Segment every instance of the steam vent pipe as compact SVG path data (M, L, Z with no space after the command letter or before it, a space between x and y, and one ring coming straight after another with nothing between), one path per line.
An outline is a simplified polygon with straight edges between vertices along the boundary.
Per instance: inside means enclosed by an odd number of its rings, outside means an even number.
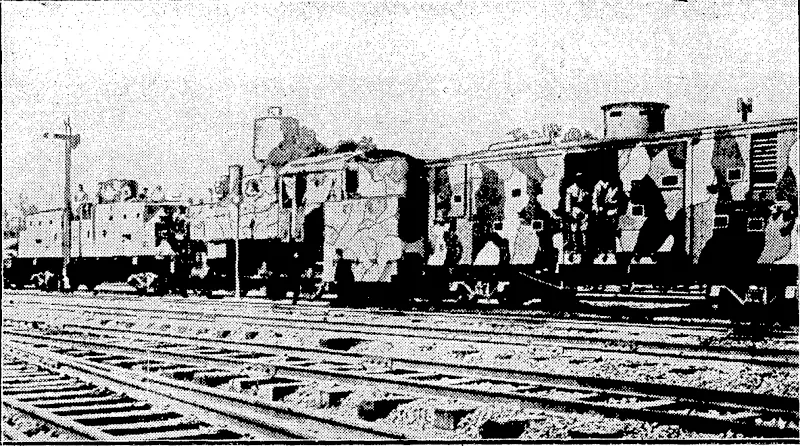
M670 107L666 104L655 102L624 102L607 104L601 107L604 113L604 138L618 138L637 137L652 133L663 132L665 128L665 111Z

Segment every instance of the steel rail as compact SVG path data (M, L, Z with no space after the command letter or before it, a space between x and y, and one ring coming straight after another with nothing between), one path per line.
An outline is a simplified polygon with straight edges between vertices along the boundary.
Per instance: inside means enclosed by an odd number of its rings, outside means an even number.
M352 308L333 308L323 305L319 306L309 305L291 305L278 302L252 298L246 299L229 299L217 301L211 301L204 299L181 298L177 299L166 298L159 301L172 303L210 305L216 307L225 306L264 307L291 310L298 310L302 312L324 311L381 316L434 317L445 317L462 316L472 321L479 320L503 323L516 322L540 325L546 323L576 326L580 325L595 327L609 325L613 327L623 324L627 327L636 328L653 328L679 330L686 330L687 326L692 327L693 331L723 333L728 331L731 327L730 323L721 326L705 321L701 324L673 324L655 321L647 323L629 321L621 322L604 319L576 319L572 317L568 319L530 314L522 314L518 311L513 313L485 314L462 311L403 311L372 308L368 309ZM112 296L112 302L123 301L138 305L142 302L142 296L123 295L121 296ZM796 338L798 332L794 330L773 330L772 334ZM97 302L105 302L97 297L83 296L73 294L70 296ZM120 308L96 305L70 305L85 308ZM37 296L33 293L21 293L12 290L12 295ZM48 294L40 294L42 298Z
M306 379L336 379L347 385L362 385L366 383L388 387L397 392L414 393L426 392L432 394L485 402L507 403L514 402L525 407L559 407L577 411L587 411L616 416L626 416L643 420L691 426L692 430L715 432L730 430L777 437L794 436L796 432L767 426L750 425L737 419L728 419L688 414L671 413L658 408L683 404L711 407L721 413L737 411L742 416L755 418L755 414L778 410L783 417L791 416L796 409L796 399L764 398L757 401L751 401L747 394L736 394L695 389L626 382L621 383L606 379L585 379L568 376L528 373L478 367L454 367L437 363L392 359L393 367L387 374L371 375L360 372L310 367L306 364L272 363L282 375ZM122 352L153 355L152 357L169 361L201 361L205 366L236 367L257 364L255 360L219 357L182 351L151 351L133 346L123 348L109 346L107 342L59 339L52 336L27 334L31 338L82 346L92 350L113 353ZM482 391L410 380L414 373L421 376L454 373L463 378L471 378L475 381L500 378L502 385L516 382L516 386L529 392ZM582 399L566 401L536 394L539 388L577 393L600 400ZM612 397L622 398L629 397L654 403L650 406L623 407L604 405L600 399ZM414 366L410 377L396 376L391 371ZM777 401L780 408L773 407ZM16 336L20 333L6 333ZM712 394L717 398L708 398Z
M565 350L590 351L622 354L633 353L644 356L665 357L742 363L765 366L797 368L798 364L798 353L792 350L760 349L741 347L707 347L651 341L647 342L625 340L617 338L582 338L577 336L511 333L494 333L488 330L460 330L443 327L431 327L419 326L407 327L385 324L362 324L346 321L322 321L301 318L289 321L278 317L266 316L216 316L217 320L231 319L235 324L239 318L254 319L246 324L263 326L267 328L307 329L311 326L316 326L315 330L339 334L367 336L396 337L465 342L479 344L506 345L528 347L561 348ZM181 317L178 321L210 321L210 319L196 319ZM148 310L161 315L167 311ZM119 315L108 314L110 317L119 319ZM453 336L448 333L454 333L462 336ZM433 334L438 331L444 334ZM732 353L726 356L723 352ZM271 322L263 322L266 318ZM185 313L176 311L179 315ZM530 338L542 339L536 341Z
M203 410L201 418L217 418L239 427L255 427L261 435L255 438L300 439L358 439L367 441L403 439L403 434L378 429L359 423L344 423L338 420L327 419L287 407L278 407L245 395L237 395L204 386L179 381L150 374L139 373L122 368L67 355L28 345L14 347L42 360L55 362L83 378L117 387L123 386L126 393L141 391L185 405L190 408ZM115 349L122 352L127 349ZM162 357L157 354L153 358Z
M602 316L590 314L571 313L568 319L552 316L543 316L549 312L543 310L463 309L449 309L438 311L410 310L400 310L373 308L337 308L337 310L358 313L382 315L394 315L400 313L412 316L464 316L474 319L500 320L506 322L513 320L524 322L539 319L555 321L563 321L567 320L571 323L582 324L594 324L613 323L608 316ZM665 317L655 316L648 324L669 328L681 328L692 327L699 330L717 330L727 328L731 325L731 321L724 319L705 318L688 323L685 318L677 317ZM240 304L248 307L259 306L267 306L279 308L316 308L311 305L288 304L257 297L241 298L237 299L225 297L224 301L210 301L205 298L194 299L190 297L161 297L161 301L180 302L224 302L228 304ZM105 291L96 295L88 292L72 291L70 295L83 297L88 299L106 298L116 300L140 301L142 297L131 292L121 291ZM50 292L28 289L22 290L16 289L5 291L15 295L38 295L42 296L61 295L60 291ZM635 326L638 322L626 322ZM786 333L791 336L796 333Z
M243 434L233 432L219 426L235 425L241 431L247 433L265 433L263 429L244 426L236 420L180 403L169 394L157 393L120 379L110 380L100 375L88 373L70 364L70 359L53 354L32 353L24 346L6 343L3 349L9 349L28 364L47 371L44 375L33 375L26 373L12 375L4 374L3 403L48 425L57 427L82 438L110 442L145 440L163 440L173 438L213 438L226 439L243 438ZM50 376L69 380L49 384L41 378ZM138 431L136 435L126 435L112 432L126 429ZM170 402L168 410L153 407L155 400L162 406L165 400ZM271 433L264 438L291 438ZM197 415L204 417L204 423L192 422Z
M500 333L484 329L462 329L430 325L403 325L384 323L320 320L312 318L295 317L290 321L286 319L286 315L275 315L220 314L212 317L219 318L241 318L255 321L250 323L283 328L306 328L310 324L316 325L317 329L335 333L363 335L398 336L440 340L527 346L556 347L575 350L590 350L604 352L627 353L634 351L639 354L646 355L676 357L684 359L716 360L779 367L797 367L798 359L784 359L798 356L797 350L777 349L760 349L756 352L752 347L736 346L704 346L693 344L664 341L628 340L612 337L600 337L563 334L551 335L539 333ZM138 309L158 314L173 313L185 315L187 311L162 309ZM118 309L113 307L97 307L105 310ZM207 313L197 312L196 314L208 316ZM457 338L451 334L462 335ZM616 327L624 327L620 323ZM353 327L343 329L337 327ZM437 335L432 332L443 333ZM86 307L81 307L85 311Z
M617 379L588 376L575 376L530 370L529 371L498 367L467 365L454 362L440 362L398 357L385 357L392 360L395 365L402 367L423 367L427 371L449 373L461 373L472 370L487 374L491 377L503 379L542 380L547 383L563 383L568 382L581 385L667 396L673 396L717 402L741 402L783 410L794 408L796 404L796 398L773 395L697 388L674 385L629 381ZM101 328L69 324L64 327L74 326L85 333L92 333L99 336L120 336L144 338L159 342L173 342L178 339L196 345L203 345L218 348L233 348L243 352L261 352L273 355L281 355L287 352L309 354L335 361L347 358L360 361L375 357L375 355L319 348L286 345L274 346L265 346L254 340L206 339L180 334L165 334L140 330L112 328ZM3 332L8 334L35 337L56 341L63 338L41 334L18 332L4 328ZM79 339L72 342L83 342Z

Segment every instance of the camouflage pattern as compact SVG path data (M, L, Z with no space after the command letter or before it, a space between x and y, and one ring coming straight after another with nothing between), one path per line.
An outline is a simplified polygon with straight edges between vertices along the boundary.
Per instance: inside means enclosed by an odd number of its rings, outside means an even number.
M722 130L715 132L712 140L701 141L695 148L695 187L692 194L694 218L694 237L693 258L701 264L730 266L734 258L737 265L776 263L781 264L797 264L797 182L794 170L797 165L797 131L787 131L735 134ZM752 145L767 134L774 160L772 167L761 173L753 171Z
M349 154L322 157L306 159L302 165L290 163L281 173L285 191L284 200L295 197L288 210L291 214L289 220L283 219L278 226L289 224L293 237L311 244L319 243L323 262L322 280L334 281L336 248L344 250L344 258L353 260L353 274L357 282L388 282L397 272L397 260L419 240L402 240L400 234L400 199L406 196L407 188L408 161L402 156L384 156L373 160L358 152ZM317 236L316 231L323 233L321 239Z
M280 204L278 200L276 177L272 168L268 167L264 173L243 178L243 185L244 193L241 205L241 210L239 234L241 239L255 239L259 240L277 238L281 236L279 220L281 216ZM191 206L189 211L190 229L192 238L204 241L210 241L231 240L235 238L236 213L236 207L230 199L224 199L215 203Z
M371 282L388 282L397 272L396 261L400 259L403 252L403 243L398 234L398 197L378 197L325 203L324 209L324 220L325 224L324 235L323 280L328 281L334 280L336 249L341 248L344 252L344 258L354 260L353 273L356 281Z
M428 260L428 265L532 265L537 269L572 263L595 264L665 263L670 264L715 264L797 263L798 248L796 167L798 155L796 125L792 129L778 123L764 130L743 125L687 132L687 136L651 140L593 141L584 146L554 144L533 146L528 152L516 151L500 160L487 160L487 154L500 159L504 154L484 152L433 165L430 171L432 211L429 216L429 237L433 251ZM749 159L759 149L774 159L774 173L759 171L760 178L775 178L768 185L751 179L751 169L766 162Z
M672 253L674 258L685 252L687 228L684 201L684 186L686 162L686 146L684 142L677 141L664 144L637 144L632 148L619 151L620 178L625 192L631 200L626 213L620 219L620 235L618 253L633 253L632 262L656 262L666 257L662 253Z
M559 205L559 187L563 173L563 157L558 154L536 158L513 159L491 162L477 162L466 165L434 167L434 217L429 226L429 236L433 250L428 263L432 265L450 265L455 258L461 264L491 265L496 264L531 264L554 265L558 254L555 246L560 246L560 236L557 232L554 215ZM465 190L468 186L470 191L468 207Z

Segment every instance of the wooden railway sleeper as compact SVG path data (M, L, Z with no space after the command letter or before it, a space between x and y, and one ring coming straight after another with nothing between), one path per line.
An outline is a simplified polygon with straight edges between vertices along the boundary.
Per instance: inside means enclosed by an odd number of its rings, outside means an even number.
M154 408L150 403L136 401L126 395L114 392L74 377L66 377L72 384L55 391L51 386L43 388L27 384L4 389L4 404L45 423L78 435L83 438L105 441L119 440L129 432L135 432L140 439L164 439L174 437L186 438L231 439L241 439L242 436L233 432L216 428L210 429L206 423L198 423L194 420L174 411ZM35 365L27 370L35 369L42 373L49 373L60 378L65 378L63 374L52 370L42 369L42 365Z
M606 407L600 400L593 401L588 398L577 398L573 400L554 400L550 398L543 398L531 395L528 399L542 405L548 406L568 406L607 413L626 413L640 419L651 419L656 422L665 418L673 419L680 424L695 423L700 420L708 427L713 426L717 428L727 427L728 429L743 430L749 430L752 428L741 422L746 416L736 417L729 416L724 419L705 416L696 411L683 413L659 409L656 404L649 407ZM308 368L297 365L282 364L281 369L296 372L304 371L308 375ZM785 430L754 427L754 430L779 434L786 434ZM332 372L316 371L320 373L325 373L340 377L349 374L341 372ZM666 406L676 402L676 400L664 401L661 405ZM587 393L586 397L598 397L598 393ZM743 413L747 411L734 409L729 413ZM530 387L530 382L523 382L517 387L523 387L525 383ZM504 392L494 392L495 394L504 395ZM716 404L717 409L725 407ZM769 412L764 412L763 416L768 416ZM689 402L689 404L699 404L696 402ZM613 396L615 392L607 392ZM357 377L346 376L353 379Z
M282 434L287 438L350 438L373 439L399 439L404 437L399 433L379 430L364 424L351 424L298 412L287 408L280 409L266 405L254 399L244 401L233 399L232 394L190 382L183 382L151 373L128 371L100 363L94 363L81 358L68 358L36 348L19 346L31 355L44 356L56 355L58 361L77 371L146 389L150 392L164 395L174 399L234 418L244 422L262 426L271 431ZM240 374L230 373L234 376L243 376ZM176 392L175 387L182 389ZM142 373L146 379L142 381ZM297 421L298 417L305 421ZM111 430L116 433L123 431Z

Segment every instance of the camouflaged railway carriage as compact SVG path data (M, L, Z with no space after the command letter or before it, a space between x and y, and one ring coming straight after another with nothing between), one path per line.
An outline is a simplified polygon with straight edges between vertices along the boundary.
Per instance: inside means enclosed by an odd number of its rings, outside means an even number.
M742 303L754 301L767 302L786 297L796 299L798 271L797 183L794 170L798 167L797 119L789 119L664 132L665 103L634 102L604 105L605 133L602 139L567 142L540 139L499 144L485 150L428 164L432 198L429 207L429 237L434 251L428 258L428 274L450 283L451 292L465 296L494 294L508 298L523 298L535 289L568 290L577 286L609 284L708 285L711 295L734 298Z
M485 295L506 303L518 303L530 297L561 296L582 285L709 285L710 293L729 302L770 302L780 298L796 299L798 270L797 183L794 171L798 164L797 119L790 119L664 132L665 103L635 102L604 105L605 128L603 138L571 141L549 138L500 143L475 153L425 162L399 152L374 149L295 159L277 170L266 165L261 172L241 179L242 200L239 208L240 270L243 291L267 286L268 297L284 297L287 292L316 294L335 279L338 249L349 263L354 281L353 296L371 296L370 305L394 306L416 296L434 300L449 295L468 301ZM233 288L233 241L236 229L236 208L227 197L216 203L186 207L188 225L179 224L183 208L168 209L141 225L145 235L164 250L149 263L150 253L131 251L126 238L114 227L117 242L91 251L138 265L125 271L142 291L193 288L202 291ZM33 232L20 238L20 258L27 264L52 260L38 244ZM92 223L114 224L96 216L98 205ZM284 129L284 142L293 137Z

